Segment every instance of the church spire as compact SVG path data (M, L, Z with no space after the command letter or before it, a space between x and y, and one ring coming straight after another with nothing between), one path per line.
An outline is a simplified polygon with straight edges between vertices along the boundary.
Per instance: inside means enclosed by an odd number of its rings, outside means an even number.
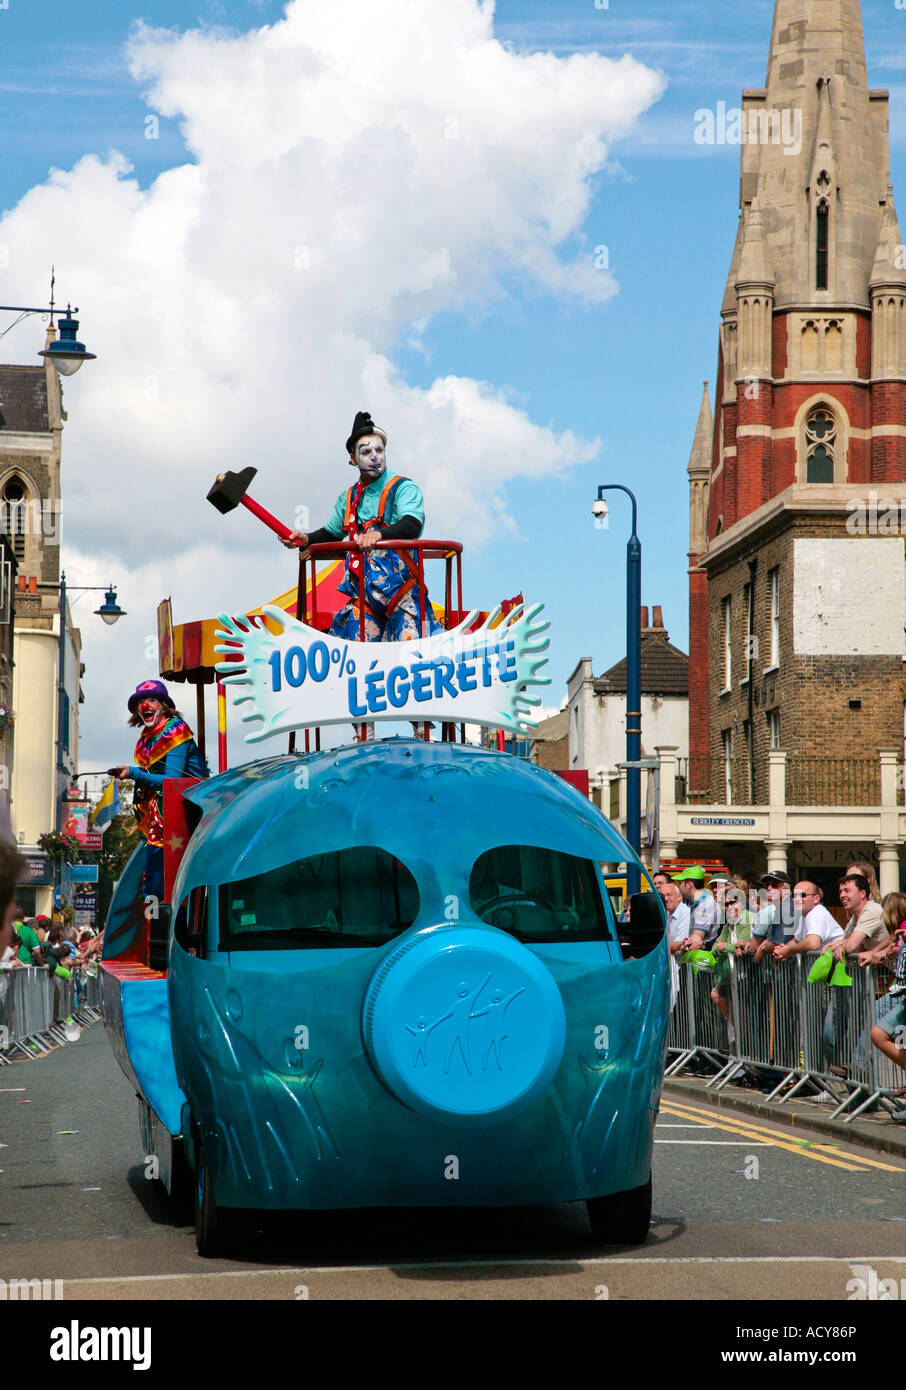
M744 93L747 141L742 150L743 201L749 203L756 195L769 214L766 227L768 256L776 271L776 309L819 302L869 306L869 279L879 231L879 211L888 182L887 95L868 88L859 0L776 0L765 89Z
M873 381L894 379L901 380L906 376L906 269L903 246L891 189L888 185L887 196L882 210L881 231L870 279L872 299L872 348L871 371Z
M703 391L693 444L687 469L690 483L690 556L700 555L707 547L707 519L714 427L708 380L703 382Z

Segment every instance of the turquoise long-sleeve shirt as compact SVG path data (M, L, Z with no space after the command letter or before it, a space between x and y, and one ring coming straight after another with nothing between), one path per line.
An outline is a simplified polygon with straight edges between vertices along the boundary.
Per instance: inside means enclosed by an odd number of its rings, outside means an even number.
M423 529L425 518L423 495L418 486L407 478L399 484L384 516L385 524L392 525L406 515L415 518ZM376 518L381 495L388 481L386 472L367 485L360 498L358 509L359 522L365 522ZM345 519L347 488L339 494L331 516L323 529L338 539L345 539Z

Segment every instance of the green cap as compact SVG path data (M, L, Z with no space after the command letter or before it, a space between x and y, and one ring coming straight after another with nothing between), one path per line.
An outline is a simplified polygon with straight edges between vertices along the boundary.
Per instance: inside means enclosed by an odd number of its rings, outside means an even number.
M683 871L673 876L673 881L678 882L688 880L704 883L706 875L704 869L699 865L694 865L687 868Z

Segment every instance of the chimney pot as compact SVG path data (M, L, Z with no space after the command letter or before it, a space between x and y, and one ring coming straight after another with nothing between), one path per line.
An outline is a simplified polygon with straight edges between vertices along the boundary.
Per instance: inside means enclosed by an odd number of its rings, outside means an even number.
M664 624L663 623L662 606L657 605L653 607L653 627L656 628L663 629Z
M647 606L641 606L640 613L641 611L641 625L642 629L647 629L649 625L649 611Z

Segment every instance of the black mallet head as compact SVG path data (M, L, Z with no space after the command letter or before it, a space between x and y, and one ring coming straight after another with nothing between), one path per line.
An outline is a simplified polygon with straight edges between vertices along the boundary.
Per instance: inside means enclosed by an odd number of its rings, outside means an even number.
M228 471L220 475L208 493L207 500L212 503L219 512L225 514L238 506L257 472L256 468L248 467L239 472Z

